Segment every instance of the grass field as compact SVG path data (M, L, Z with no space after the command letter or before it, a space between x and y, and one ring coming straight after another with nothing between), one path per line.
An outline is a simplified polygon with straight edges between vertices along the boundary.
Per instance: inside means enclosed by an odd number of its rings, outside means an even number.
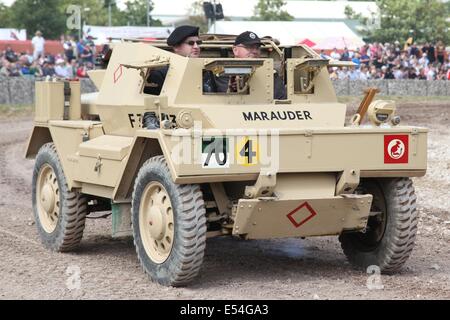
M0 118L20 117L27 116L31 116L33 110L33 106L31 105L0 105Z

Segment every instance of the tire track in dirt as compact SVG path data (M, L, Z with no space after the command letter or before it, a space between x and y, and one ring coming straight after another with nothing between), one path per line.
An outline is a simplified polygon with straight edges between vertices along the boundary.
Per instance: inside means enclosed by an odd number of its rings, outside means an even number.
M450 299L450 253L449 242L440 232L441 220L434 220L436 211L449 212L444 202L433 208L435 198L444 199L441 191L450 177L442 163L449 163L450 157L441 146L448 143L449 132L445 120L448 110L434 106L426 110L421 106L408 106L405 118L410 125L418 125L422 118L432 128L430 162L431 167L426 177L415 181L422 215L416 247L401 273L391 276L382 276L384 290L368 290L366 286L368 276L365 272L355 270L348 264L335 237L254 241L239 241L234 239L220 238L208 240L204 264L198 279L189 288L165 288L153 283L144 275L138 262L131 239L111 239L109 220L88 220L84 236L78 251L67 254L49 252L42 247L36 231L31 221L31 176L33 161L23 159L24 149L32 124L29 119L0 122L0 246L2 257L0 261L0 299L12 298L43 299L307 299L394 299L439 298ZM68 290L67 283L72 275L67 273L69 267L80 267L81 290Z

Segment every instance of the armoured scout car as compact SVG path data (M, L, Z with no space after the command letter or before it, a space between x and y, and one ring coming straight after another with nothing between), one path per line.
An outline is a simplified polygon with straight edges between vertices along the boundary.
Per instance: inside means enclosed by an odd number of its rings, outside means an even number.
M74 250L81 241L86 217L96 212L111 213L113 237L132 234L139 261L152 280L164 285L177 286L186 285L194 279L201 269L207 237L230 236L246 239L267 239L289 237L338 236L345 254L351 263L362 268L376 264L382 272L392 273L400 269L412 252L417 228L416 198L411 177L424 176L427 165L427 129L399 125L393 101L373 101L374 90L369 90L359 109L350 122L346 121L346 104L339 104L328 73L328 67L339 63L323 59L307 46L279 47L270 39L264 41L261 59L235 59L230 57L232 41L220 37L202 43L202 57L194 59L178 56L161 42L146 43L142 41L124 40L115 44L104 68L90 72L90 77L98 89L96 93L80 95L80 83L76 81L53 80L36 82L36 117L26 154L27 158L35 158L32 188L33 208L37 227L44 246L51 250L63 252ZM274 69L287 87L287 100L273 100ZM226 92L216 92L204 84L222 77L233 83ZM151 76L162 69L168 71L159 93Z

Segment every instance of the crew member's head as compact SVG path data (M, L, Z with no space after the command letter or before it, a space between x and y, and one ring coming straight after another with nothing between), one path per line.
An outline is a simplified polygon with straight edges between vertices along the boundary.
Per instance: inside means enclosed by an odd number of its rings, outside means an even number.
M246 31L237 36L233 47L233 51L235 58L259 58L261 53L260 48L262 44L260 39L254 32Z
M199 38L199 27L189 26L181 26L176 28L167 39L167 44L173 48L175 53L185 57L196 58L200 57L200 46L202 42Z

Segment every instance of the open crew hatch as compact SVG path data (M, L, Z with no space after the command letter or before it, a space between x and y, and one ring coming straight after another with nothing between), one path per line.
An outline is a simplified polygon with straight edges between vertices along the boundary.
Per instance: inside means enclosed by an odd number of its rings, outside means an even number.
M156 96L168 96L169 103L208 104L222 103L237 104L266 103L278 103L278 101L305 102L336 102L337 99L326 68L331 65L330 61L321 59L319 55L309 48L303 45L283 48L277 47L270 52L267 48L263 50L261 59L240 59L220 57L220 50L224 48L231 51L232 44L226 41L221 48L217 40L213 48L207 43L202 45L202 56L198 58L187 58L147 43L125 41L114 45L109 65L101 79L101 83L98 87L106 86L107 90L100 90L99 101L106 104L115 105L122 103L130 104L130 94L136 102L149 95ZM215 90L205 90L204 78L212 75L233 76L239 77L240 84L234 92ZM274 76L280 77L282 85L286 87L287 96L285 100L274 99ZM159 72L161 76L159 87L148 77ZM208 57L210 52L203 50L203 45L217 53L215 57ZM227 102L224 97L236 96L241 98ZM228 87L228 80L224 85ZM321 91L316 94L317 89Z

